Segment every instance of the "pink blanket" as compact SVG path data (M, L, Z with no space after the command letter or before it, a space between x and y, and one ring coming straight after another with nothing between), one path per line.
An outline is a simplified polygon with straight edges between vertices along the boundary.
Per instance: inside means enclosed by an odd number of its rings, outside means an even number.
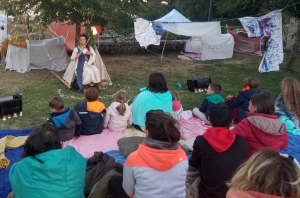
M203 135L204 133L210 126L205 125L205 123L199 119L193 117L187 120L183 118L181 118L179 122L180 124L180 130L182 137L186 140L190 139L195 138L200 135Z
M117 143L118 140L124 137L123 133L121 132L111 132L107 129L104 129L102 133L100 134L88 136L83 135L76 139L65 142L63 142L63 148L67 146L67 145L72 146L76 149L76 151L80 153L84 158L89 158L93 155L95 151L99 151L106 152L112 150L119 150L119 147Z

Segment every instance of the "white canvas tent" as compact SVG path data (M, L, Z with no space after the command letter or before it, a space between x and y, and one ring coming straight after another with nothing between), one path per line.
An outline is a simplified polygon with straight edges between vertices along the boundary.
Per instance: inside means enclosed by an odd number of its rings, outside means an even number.
M66 66L69 64L70 60L67 54L64 43L64 37L57 37L57 38L42 40L26 40L27 48L22 48L14 46L9 44L6 59L7 63L5 68L9 70L14 70L20 73L28 72L32 69L47 69L56 71L60 71L65 70Z
M223 59L232 58L234 45L234 40L231 34L221 34L221 29L220 22L192 22L185 17L174 9L169 13L163 17L154 21L154 23L158 23L162 26L164 30L179 35L187 36L191 36L192 38L187 42L185 50L187 52L197 54L197 60L204 60ZM193 37L198 37L194 39Z
M154 20L154 23L180 23L191 22L190 20L185 17L175 9L174 9L166 15L161 18L160 18L156 20Z

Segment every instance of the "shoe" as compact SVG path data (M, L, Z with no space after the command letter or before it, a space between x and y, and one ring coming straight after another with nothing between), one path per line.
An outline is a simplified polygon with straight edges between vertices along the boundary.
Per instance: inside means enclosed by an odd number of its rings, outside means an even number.
M130 106L133 102L131 99L127 101L128 106Z
M101 83L96 83L95 86L99 91L102 90Z
M83 90L82 90L85 94L88 88L88 85L84 85Z

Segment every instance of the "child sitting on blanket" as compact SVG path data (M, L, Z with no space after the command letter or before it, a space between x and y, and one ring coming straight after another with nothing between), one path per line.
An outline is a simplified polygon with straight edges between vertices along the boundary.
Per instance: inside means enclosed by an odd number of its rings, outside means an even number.
M48 122L52 124L57 128L60 140L63 141L67 141L71 140L74 136L79 136L81 132L82 127L82 123L80 118L76 112L72 110L71 111L69 107L64 108L64 102L62 98L60 97L53 97L49 103L49 106L51 110L50 117L48 121Z
M105 111L105 106L102 102L98 101L98 97L99 93L98 89L94 87L89 87L91 88L88 88L85 94L86 101L77 103L74 107L74 109L78 114L82 122L82 128L81 135L90 135L99 134L102 132L103 128L103 122Z
M208 118L210 114L210 110L212 107L213 106L217 104L225 102L224 101L224 100L220 94L221 90L221 86L219 84L215 83L210 83L207 90L207 94L205 94L205 98L200 107L198 108L194 108L193 110L193 114L197 117L199 118L207 124L211 124L210 123L208 120Z
M236 124L243 120L243 119L247 117L246 113L248 110L249 102L252 96L255 94L260 92L257 88L259 85L259 81L257 78L253 77L247 77L246 79L245 77L243 84L243 88L241 92L240 91L236 97L230 96L232 95L227 96L227 105L229 105L233 110L234 111L237 107L237 112L235 116L234 114L234 124Z
M232 131L238 134L246 139L249 147L248 156L249 158L254 153L259 150L265 147L269 147L278 152L284 149L288 146L288 139L286 127L282 122L278 120L278 116L274 114L275 112L274 102L272 98L267 95L262 93L253 95L249 103L249 113L247 113L248 117L237 124Z
M299 170L300 166L298 161L294 158L285 154L281 154L269 148L264 148L254 154L246 163L241 166L232 179L228 184L230 186L230 190L227 193L226 198L270 198L295 197L300 197L300 172Z
M212 124L212 128L207 129L203 136L199 136L195 139L191 158L189 160L189 166L190 164L188 175L195 173L198 173L200 177L199 189L199 197L225 198L228 188L225 183L227 181L231 178L239 166L247 160L248 146L246 140L229 129L232 124L232 111L230 107L223 103L214 105L211 109L209 120Z
M179 97L178 93L175 91L173 91L171 92L172 96L172 111L173 111L172 115L176 120L180 120L181 118L181 114L183 110Z
M119 90L114 96L113 102L111 104L107 109L107 110L104 121L104 128L108 128L110 131L115 132L123 132L127 127L132 125L132 113L131 109L125 101L126 101L126 92L122 90Z

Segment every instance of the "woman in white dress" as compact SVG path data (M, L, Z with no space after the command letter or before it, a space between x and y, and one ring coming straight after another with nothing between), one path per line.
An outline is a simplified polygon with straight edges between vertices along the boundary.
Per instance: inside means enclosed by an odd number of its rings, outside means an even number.
M96 54L92 47L87 43L88 38L85 34L81 34L79 37L79 44L78 46L74 48L71 58L71 62L66 71L63 77L63 78L66 82L71 83L74 79L74 74L76 74L76 80L79 87L78 93L82 91L85 93L88 87L88 84L93 83L95 84L96 88L100 90L101 88L100 82L101 82L100 72L96 66L94 64Z

